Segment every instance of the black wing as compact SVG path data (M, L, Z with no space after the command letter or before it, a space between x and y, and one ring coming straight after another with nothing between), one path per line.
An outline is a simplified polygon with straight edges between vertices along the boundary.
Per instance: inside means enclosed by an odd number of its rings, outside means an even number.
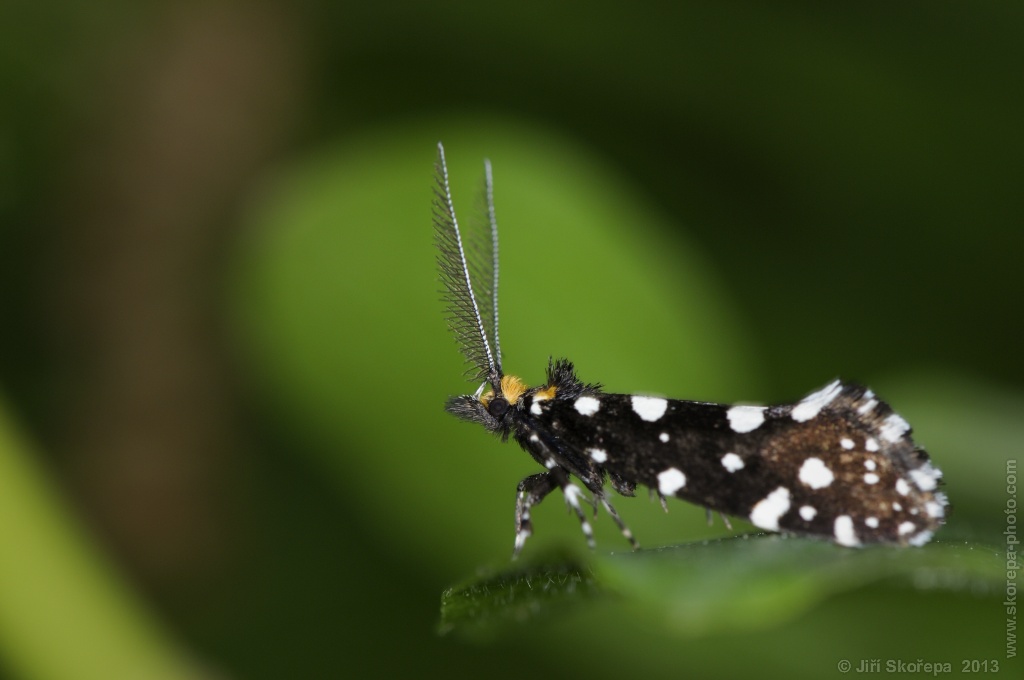
M909 425L868 389L836 381L795 404L767 407L725 405L596 392L524 405L527 413L532 409L532 426L552 434L564 459L557 462L582 479L595 473L649 487L664 496L674 496L723 513L744 517L762 529L825 536L845 545L880 542L920 545L928 541L945 517L946 498L937 488L941 474L911 439Z

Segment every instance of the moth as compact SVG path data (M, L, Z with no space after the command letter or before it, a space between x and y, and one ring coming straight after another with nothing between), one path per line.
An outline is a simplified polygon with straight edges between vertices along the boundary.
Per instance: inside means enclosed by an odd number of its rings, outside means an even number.
M455 215L443 147L439 142L435 174L433 220L447 321L469 366L466 376L480 387L472 394L449 398L444 408L456 417L480 425L506 442L510 436L545 470L522 479L516 490L514 559L532 532L531 509L557 488L579 520L588 545L594 547L593 529L583 505L605 509L635 550L640 546L609 500L606 484L622 496L634 496L638 486L646 487L664 503L671 496L705 507L710 521L712 512L745 518L760 529L828 539L840 545L854 547L868 544L925 545L944 521L948 499L939 489L942 476L925 451L913 443L909 424L868 388L836 380L795 403L771 406L730 405L639 395L605 393L599 384L581 382L568 359L549 360L546 382L533 388L503 371L498 326L498 231L494 208L491 164L485 160L481 215L475 228L464 235Z

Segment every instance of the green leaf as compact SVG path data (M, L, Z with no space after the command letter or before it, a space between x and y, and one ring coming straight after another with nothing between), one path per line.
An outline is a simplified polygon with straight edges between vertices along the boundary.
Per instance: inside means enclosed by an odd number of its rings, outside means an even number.
M447 589L442 595L441 618L438 629L441 634L454 633L480 641L489 640L508 626L534 622L538 617L553 616L606 594L585 560L553 555L499 571L490 571L461 585Z
M920 549L879 547L852 550L821 541L793 539L778 535L743 536L609 558L598 562L598 574L617 592L629 595L657 611L671 628L684 635L778 625L832 595L886 579L895 579L902 585L924 589L939 588L994 593L1005 577L999 551L987 546L934 542Z
M776 627L837 594L881 582L898 587L924 591L936 589L995 596L1005 581L1005 564L998 548L976 544L934 542L922 548L905 549L882 547L847 549L825 542L762 534L736 537L631 553L597 556L588 563L573 559L555 562L550 559L488 575L444 592L442 599L440 630L472 639L489 639L520 624L558 616L603 599L616 599L666 632L685 638L722 632Z

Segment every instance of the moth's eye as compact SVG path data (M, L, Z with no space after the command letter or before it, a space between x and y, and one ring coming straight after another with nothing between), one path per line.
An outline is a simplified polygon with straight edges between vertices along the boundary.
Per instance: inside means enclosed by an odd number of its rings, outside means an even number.
M492 416L500 419L509 410L509 403L504 397L498 396L491 400L487 407L490 414Z

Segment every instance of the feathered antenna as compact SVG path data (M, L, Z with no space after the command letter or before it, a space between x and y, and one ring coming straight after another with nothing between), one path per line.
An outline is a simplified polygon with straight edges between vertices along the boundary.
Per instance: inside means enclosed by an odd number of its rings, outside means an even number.
M492 279L493 283L491 292L493 313L492 326L492 336L495 349L498 372L502 373L501 362L501 353L498 329L499 322L498 309L499 254L498 231L493 200L493 181L491 164L489 159L485 159L485 188L488 222L491 236L492 266Z
M494 360L499 374L502 374L502 360L498 329L498 285L499 281L498 232L493 199L493 177L490 161L485 159L485 171L475 210L466 231L467 258L469 269L484 326L494 354Z
M497 347L497 234L490 194L490 171L487 163L485 176L485 189L490 227L489 234L475 238L469 248L465 246L454 211L443 147L438 142L438 160L435 167L434 210L435 241L439 250L438 263L444 288L442 299L447 305L447 320L461 350L470 366L466 373L471 379L490 382L497 390L502 375ZM481 314L481 307L474 292L473 278L483 282L482 288L485 312ZM494 335L494 353L488 335L488 327Z

